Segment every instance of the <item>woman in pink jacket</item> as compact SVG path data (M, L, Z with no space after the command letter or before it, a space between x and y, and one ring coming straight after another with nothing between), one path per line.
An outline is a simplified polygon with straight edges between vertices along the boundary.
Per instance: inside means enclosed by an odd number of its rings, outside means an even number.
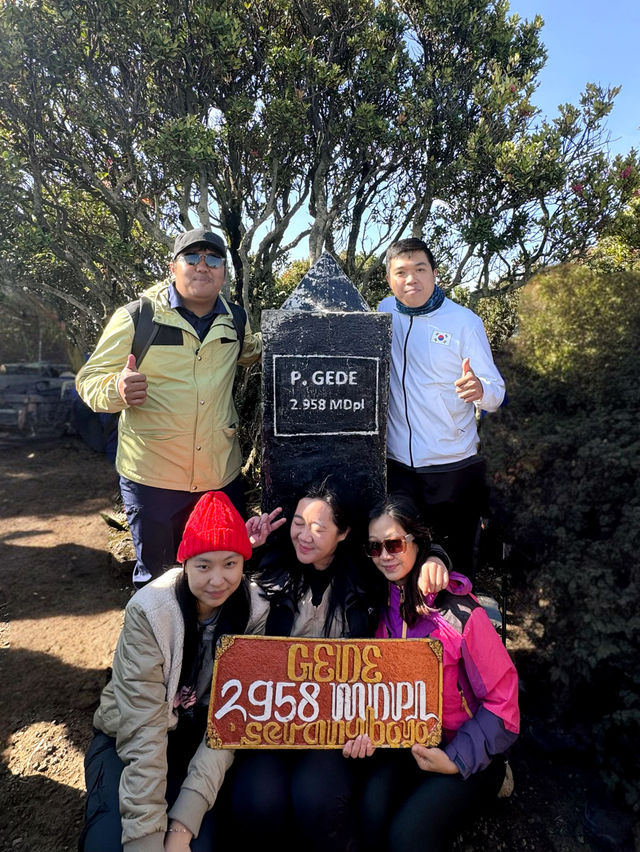
M456 836L502 788L507 769L505 754L515 741L519 731L518 678L513 662L481 605L471 593L471 585L465 576L452 574L450 585L436 595L423 596L418 587L419 568L430 545L430 534L399 499L389 499L371 513L366 551L388 582L388 601L382 611L376 634L377 638L406 638L429 637L443 642L442 740L438 748L414 744L410 751L402 749L378 750L372 760L371 771L364 787L361 818L363 848L388 852L438 852L451 849ZM374 750L366 734L347 744L343 753L348 757L372 757Z

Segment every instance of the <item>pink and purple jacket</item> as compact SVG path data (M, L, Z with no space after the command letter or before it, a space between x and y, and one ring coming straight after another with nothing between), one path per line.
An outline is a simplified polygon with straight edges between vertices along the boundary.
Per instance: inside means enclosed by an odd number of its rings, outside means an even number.
M461 575L453 575L448 588L437 595L434 602L435 609L419 619L410 629L400 616L401 590L390 583L388 604L382 612L376 634L376 638L417 638L426 637L440 640L443 647L443 697L442 720L444 750L458 768L463 778L486 767L494 756L505 752L516 740L519 732L518 677L514 664L485 611L472 594L470 581Z

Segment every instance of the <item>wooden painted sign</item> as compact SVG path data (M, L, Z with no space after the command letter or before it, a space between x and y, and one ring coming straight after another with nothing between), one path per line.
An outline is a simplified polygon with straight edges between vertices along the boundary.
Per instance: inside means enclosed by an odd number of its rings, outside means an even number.
M438 745L441 734L442 698L442 645L437 639L379 639L374 640L312 639L251 636L222 636L218 643L214 664L206 743L213 748L342 748L347 741L365 732L376 747L407 747L415 743Z

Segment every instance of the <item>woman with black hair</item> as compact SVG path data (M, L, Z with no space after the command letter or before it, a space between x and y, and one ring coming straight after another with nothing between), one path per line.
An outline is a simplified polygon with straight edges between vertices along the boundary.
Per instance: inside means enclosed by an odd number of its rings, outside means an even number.
M252 632L275 636L292 636L356 638L371 636L377 622L378 596L383 588L362 570L365 566L359 552L352 549L351 518L346 505L338 491L331 486L327 479L318 484L312 485L299 500L291 520L288 538L270 545L252 573Z
M181 566L172 568L134 594L125 608L124 623L116 648L110 682L104 687L94 718L94 736L85 758L86 798L85 824L78 844L79 852L210 852L212 846L213 805L226 772L233 759L233 752L207 748L204 738L216 639L224 633L245 633L250 611L250 595L243 567L252 550L285 520L274 520L280 510L250 519L245 523L224 492L208 492L201 497L187 521L177 556Z
M342 497L327 480L309 489L297 503L286 541L271 547L260 561L251 583L251 633L312 638L365 638L374 635L384 585L367 569L360 542L353 548L350 517ZM269 750L238 750L230 784L231 802L223 806L232 819L231 839L242 849L257 845L285 850L303 848L306 852L349 849L353 839L351 797L356 781L354 763L343 758L339 749ZM440 589L448 581L441 548L433 547L424 568L425 581Z
M452 575L450 585L436 594L424 595L419 588L420 565L432 542L428 530L401 497L392 497L371 512L366 550L388 587L376 634L378 638L432 638L442 642L442 741L436 748L415 744L409 749L374 749L366 734L346 744L344 756L372 759L361 763L369 773L361 798L361 847L369 852L443 852L452 849L456 836L496 797L508 778L506 755L519 733L518 678L515 666L487 614L471 592L471 582L462 575Z

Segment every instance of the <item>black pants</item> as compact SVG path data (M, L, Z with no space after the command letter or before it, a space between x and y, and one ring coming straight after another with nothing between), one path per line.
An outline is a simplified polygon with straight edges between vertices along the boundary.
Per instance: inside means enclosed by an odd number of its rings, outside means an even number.
M505 775L505 762L502 756L497 756L485 770L475 773L465 780L459 774L451 775L421 771L408 749L378 749L370 760L370 773L363 790L360 812L361 849L369 852L446 852L452 848L456 836L495 801Z
M95 730L94 737L85 756L85 780L87 792L85 806L85 822L78 844L78 852L122 852L122 828L119 804L119 783L124 766L117 753L115 739ZM169 809L177 797L186 774L189 762L202 738L202 732L197 739L186 727L168 734L167 756L168 766L166 800ZM190 846L191 852L212 852L215 817L212 809L205 814L198 836L192 840Z
M480 457L465 467L435 472L420 472L389 460L387 467L387 490L390 495L404 496L412 502L424 522L431 529L433 541L445 548L453 564L453 569L467 576L474 582L477 565L477 551L481 517L488 513L488 487L486 481L486 462Z
M158 576L174 563L186 522L194 506L205 492L193 493L147 486L120 476L120 489L136 555L136 563L133 573L134 585L139 588ZM245 495L242 480L240 475L220 490L225 492L242 516L246 517Z
M237 849L274 848L282 852L301 850L308 852L349 852L355 849L355 811L353 798L360 761L344 759L341 750L284 750L269 750L237 751L228 786L223 787L223 794L213 810L222 810L226 828L225 838ZM216 848L225 848L221 837L216 837Z

